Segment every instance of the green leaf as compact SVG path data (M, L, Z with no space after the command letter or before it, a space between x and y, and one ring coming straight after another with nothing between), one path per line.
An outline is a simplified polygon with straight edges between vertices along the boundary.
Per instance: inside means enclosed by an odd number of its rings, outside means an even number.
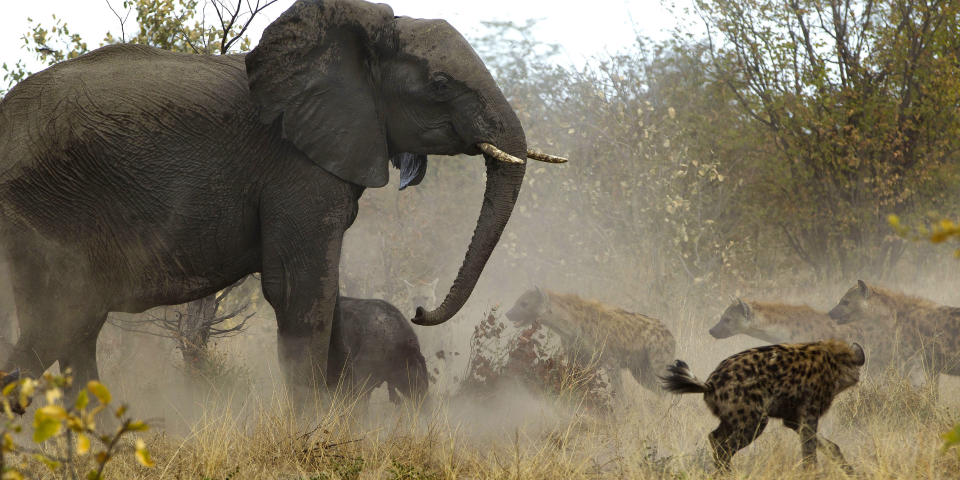
M75 407L78 411L82 411L89 403L89 398L86 390L81 390L78 394L75 403Z
M86 478L88 480L103 480L103 477L96 470L92 470L87 473Z
M68 416L64 408L58 405L47 405L40 408L35 412L33 425L34 429L33 439L36 443L40 443L59 433L62 427L62 422Z
M941 435L944 442L942 449L945 451L950 448L960 446L960 423L955 425L953 429Z
M60 467L60 463L45 456L41 454L34 454L34 458L39 461L46 465L51 471L55 471Z
M56 420L47 418L36 423L35 421L33 439L35 443L40 443L58 434L62 426L61 422Z

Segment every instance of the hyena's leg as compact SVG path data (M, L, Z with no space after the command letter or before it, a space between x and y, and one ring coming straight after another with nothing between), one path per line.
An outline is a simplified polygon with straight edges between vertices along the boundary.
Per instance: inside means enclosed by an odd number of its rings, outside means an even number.
M834 461L838 462L847 473L852 473L853 469L847 462L842 454L840 447L830 440L816 432L818 420L813 420L812 435L808 435L811 429L809 421L802 423L795 420L786 420L782 423L787 427L795 431L801 435L804 463L807 467L812 466L816 461L815 455L807 455L808 442L814 443L813 449L819 448L825 451Z
M818 437L817 433L818 425L818 419L814 417L806 417L799 421L793 420L789 421L785 420L784 425L794 430L799 434L801 442L801 450L802 460L804 467L809 468L815 466L817 462L816 450L818 445Z
M604 363L604 370L610 383L612 394L618 397L623 397L623 384L621 376L621 369L619 364L614 361Z
M763 432L768 422L768 418L760 412L749 412L744 416L735 418L736 424L728 421L722 421L719 427L710 433L709 439L713 452L715 467L721 471L728 471L730 467L730 460L735 453L748 445Z
M833 460L840 464L842 469L848 474L853 474L853 469L845 459L839 446L825 437L819 434L817 434L818 447L825 451Z
M662 349L652 347L648 347L642 355L638 355L633 360L628 367L633 377L640 385L653 392L659 394L665 394L666 392L660 385L658 375L662 375L666 374L666 367L672 360L672 353L668 354Z
M734 452L732 452L728 445L730 437L732 433L732 427L722 421L719 426L709 434L708 438L712 449L714 463L717 470L724 472L729 470L730 465L730 460Z

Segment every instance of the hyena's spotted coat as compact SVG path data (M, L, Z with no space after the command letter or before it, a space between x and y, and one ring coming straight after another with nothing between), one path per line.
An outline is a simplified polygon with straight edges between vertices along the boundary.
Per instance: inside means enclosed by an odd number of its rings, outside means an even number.
M837 306L828 314L840 324L852 324L860 326L878 325L888 331L887 340L900 358L919 360L928 376L933 377L940 373L960 376L960 308L940 305L928 300L909 296L873 285L869 285L861 280L841 298Z
M836 395L859 381L859 370L866 360L860 345L836 340L827 340L811 343L770 345L747 350L724 359L703 383L693 376L685 362L678 360L669 369L670 375L661 378L666 390L677 393L704 393L704 400L712 413L720 419L720 424L709 436L716 467L721 470L728 470L731 457L739 450L747 446L764 431L769 418L780 418L787 427L798 432L801 438L804 464L809 466L816 462L816 447L822 448L848 469L838 446L817 433L819 418L826 413Z
M653 391L658 391L656 379L672 359L675 351L675 339L661 321L644 315L614 308L570 294L560 294L535 288L524 293L507 313L507 318L520 326L538 321L559 335L566 351L582 357L598 356L601 362L607 369L615 390L619 390L620 368L627 368L640 384Z

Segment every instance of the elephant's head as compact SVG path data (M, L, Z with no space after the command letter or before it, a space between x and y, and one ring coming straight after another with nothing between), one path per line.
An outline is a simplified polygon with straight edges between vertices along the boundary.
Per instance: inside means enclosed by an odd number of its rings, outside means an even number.
M261 108L261 120L266 123L281 122L283 136L318 165L342 179L366 187L380 187L388 182L388 161L401 169L401 188L419 183L423 176L427 154L484 154L488 179L479 218L461 269L442 305L429 313L419 306L413 322L425 325L439 324L451 318L468 299L511 214L523 180L527 150L523 127L489 72L465 39L445 21L396 17L387 5L347 0L299 0L266 29L258 46L245 58L251 95Z

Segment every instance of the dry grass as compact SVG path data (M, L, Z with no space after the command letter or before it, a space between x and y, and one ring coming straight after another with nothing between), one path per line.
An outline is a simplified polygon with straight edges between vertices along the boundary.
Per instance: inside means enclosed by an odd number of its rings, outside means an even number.
M279 397L252 400L239 410L209 405L204 416L187 435L175 436L160 432L146 436L158 466L148 470L137 465L129 454L118 458L107 467L108 478L142 479L247 478L331 479L373 478L420 479L470 478L711 478L704 435L715 426L698 398L659 397L639 391L629 404L620 405L614 414L602 417L579 415L576 411L556 412L555 406L544 402L523 421L500 415L510 402L487 406L443 405L428 413L409 405L372 413L364 420L359 420L352 405L336 402L329 408L298 412ZM956 478L960 462L955 452L941 454L939 436L957 416L956 409L938 406L913 409L913 396L890 398L899 415L875 406L871 387L845 394L821 430L842 446L861 478ZM799 467L799 442L794 434L774 423L760 439L734 458L735 476L745 478L814 478ZM836 466L821 460L820 478L846 478ZM29 469L42 478L42 466ZM513 402L532 401L514 395Z
M519 391L505 391L474 403L437 401L432 408L413 405L375 407L364 413L353 403L334 398L327 406L291 406L281 394L228 400L207 398L202 415L184 435L152 431L146 438L158 466L151 470L138 466L131 455L121 455L107 467L107 479L329 479L566 478L712 478L705 436L716 424L697 396L658 396L631 384L636 389L607 416L586 415L567 403L536 399ZM842 394L820 431L841 445L860 478L957 478L960 462L957 452L940 452L940 435L959 419L956 397L960 390L956 378L941 385L940 401L927 389L916 389L900 378L865 379L859 386ZM847 478L836 465L828 463L821 454L821 468L812 474L799 467L799 442L795 434L773 421L761 438L734 458L734 477L757 479L815 478ZM30 464L31 477L47 478L43 466Z
M554 479L657 478L702 479L715 477L708 450L707 435L717 425L699 396L657 395L638 386L628 374L622 375L626 391L609 413L588 412L579 406L574 392L545 400L516 387L465 398L447 394L435 395L430 406L404 405L397 407L376 398L368 411L338 396L325 404L291 405L277 381L273 333L265 330L233 345L232 360L249 368L257 384L221 390L232 382L213 382L188 394L174 371L150 376L108 374L104 381L114 387L117 399L130 399L137 417L155 418L155 427L145 437L157 466L149 470L138 465L129 451L115 458L106 469L107 479L331 479ZM820 432L840 445L860 479L906 478L956 479L960 470L958 451L941 452L941 435L960 420L960 378L941 376L939 394L927 387L914 387L909 380L889 374L863 378L859 385L839 395L833 408L821 421ZM734 479L850 478L821 454L819 470L811 473L800 467L800 444L796 434L774 419L757 441L733 457ZM678 341L677 357L686 360L702 379L726 356L760 343L744 337L716 341L704 333L715 316L683 307L678 318L667 319ZM467 338L474 325L463 321L451 327L420 331L425 353L432 358L428 331ZM21 457L31 478L55 478L33 460ZM463 371L458 367L441 375L445 382ZM128 360L123 369L134 369ZM153 369L160 365L153 356Z

